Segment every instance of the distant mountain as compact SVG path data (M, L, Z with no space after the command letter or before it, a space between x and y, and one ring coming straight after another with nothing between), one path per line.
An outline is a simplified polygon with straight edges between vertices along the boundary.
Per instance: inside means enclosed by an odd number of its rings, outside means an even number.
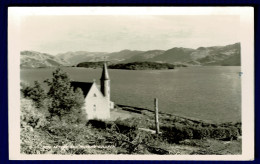
M240 65L240 43L236 43L230 45L224 46L202 47L195 49L185 48L179 47L175 47L166 51L162 50L137 51L125 50L118 52L110 53L106 54L107 60L113 63L121 63L142 62L147 61L151 62L166 63L176 64L195 65L221 65L226 66L231 65L229 66L236 65L234 66Z
M213 47L203 48L203 50L200 49L194 52L198 52L199 51L200 58L196 58L196 61L200 63L202 65L211 65L230 66L237 66L241 65L241 57L240 53L241 53L240 47L240 43L236 43L234 44L225 46ZM203 56L204 54L204 58Z
M208 66L212 65L227 66L237 66L241 65L240 53L240 43L237 43L229 45L223 46L203 47L200 47L196 49L185 48L179 47L175 47L168 50L151 50L147 51L129 50L121 50L123 51L109 53L105 52L93 52L81 51L61 53L55 56L52 56L48 54L30 51L24 51L20 54L29 53L30 52L35 55L38 54L38 57L24 57L21 54L21 65L26 66L38 67L39 66L53 66L61 64L62 65L77 65L84 62L97 62L106 60L113 64L121 63L142 62L149 61L147 62L168 63L176 65L180 64L189 65L195 65ZM39 54L44 55L49 57L43 58L39 57Z
M79 63L87 61L91 62L104 60L104 56L108 53L102 52L93 52L81 51L78 51L74 52L69 52L57 54L56 57L57 57L73 65L75 65Z
M50 54L42 53L34 51L23 51L21 52L20 53L20 67L25 68L33 68L46 67L50 67L65 66L69 65L70 64L61 59L51 55Z
M222 60L221 57L219 60L215 60L212 62L203 63L203 65L207 65L211 66L209 65L214 66L214 65L217 66L239 66L241 65L240 54L241 53L236 53L238 54L231 55L226 57L225 55Z
M112 63L118 63L126 60L143 52L144 51L126 50L121 50L123 51L109 53L103 52L93 52L81 51L71 52L61 53L57 55L57 57L66 61L72 64L72 65L76 65L83 62L95 62L107 60L111 62Z
M168 50L163 53L152 58L147 59L147 61L173 63L171 64L181 63L191 65L221 65L225 66L232 65L236 65L234 66L240 65L240 43L236 43L234 44L225 46L203 47L199 47L198 49L180 48L175 48L177 47Z
M179 48L175 47L175 48L170 49L159 55L149 59L149 61L158 62L160 62L175 63L188 61L192 59L191 54L194 50L194 49L183 48Z
M111 63L115 63L124 62L131 58L135 56L139 56L140 54L144 52L145 51L129 50L122 50L122 51L110 53L106 55L107 57L107 61L108 59Z
M164 53L166 51L162 50L151 50L143 52L142 52L127 59L121 62L127 63L132 62L139 62L148 61L148 60L160 55Z

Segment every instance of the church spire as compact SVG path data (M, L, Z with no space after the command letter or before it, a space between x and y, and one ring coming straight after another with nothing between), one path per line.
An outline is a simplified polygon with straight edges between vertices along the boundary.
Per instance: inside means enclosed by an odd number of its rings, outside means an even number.
M104 62L103 68L102 75L100 80L110 80L109 77L109 76L107 68L106 62Z
M110 101L110 80L107 67L106 62L104 62L102 73L100 80L101 87L101 91L106 98Z

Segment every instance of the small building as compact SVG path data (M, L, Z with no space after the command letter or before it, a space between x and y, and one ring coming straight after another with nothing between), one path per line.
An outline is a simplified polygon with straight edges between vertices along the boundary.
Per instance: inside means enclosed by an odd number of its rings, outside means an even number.
M100 119L104 120L110 118L110 109L114 109L114 102L110 101L110 80L106 63L104 63L102 73L100 80L100 90L95 81L93 82L78 82L74 81L70 84L75 88L80 88L83 92L85 100L85 108L84 106L87 115L87 119L89 120L94 119Z

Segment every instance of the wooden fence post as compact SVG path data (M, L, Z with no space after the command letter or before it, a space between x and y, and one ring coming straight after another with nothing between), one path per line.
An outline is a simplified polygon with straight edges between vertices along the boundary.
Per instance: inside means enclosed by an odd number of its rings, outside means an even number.
M155 120L156 134L159 134L159 122L158 109L158 100L156 97L154 100L155 115Z

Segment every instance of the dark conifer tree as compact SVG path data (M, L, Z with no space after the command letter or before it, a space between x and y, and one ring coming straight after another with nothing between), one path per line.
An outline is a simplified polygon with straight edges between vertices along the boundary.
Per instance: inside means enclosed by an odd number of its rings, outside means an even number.
M82 116L85 116L84 109L83 111L82 107L84 104L84 100L83 93L81 89L78 89L74 91L73 87L71 86L70 79L66 72L65 72L59 68L53 72L53 76L51 80L49 79L45 80L45 81L48 85L50 88L48 93L47 93L49 100L50 98L49 111L52 117L53 116L57 116L61 119L63 118L70 122L75 122L80 121L82 120Z

